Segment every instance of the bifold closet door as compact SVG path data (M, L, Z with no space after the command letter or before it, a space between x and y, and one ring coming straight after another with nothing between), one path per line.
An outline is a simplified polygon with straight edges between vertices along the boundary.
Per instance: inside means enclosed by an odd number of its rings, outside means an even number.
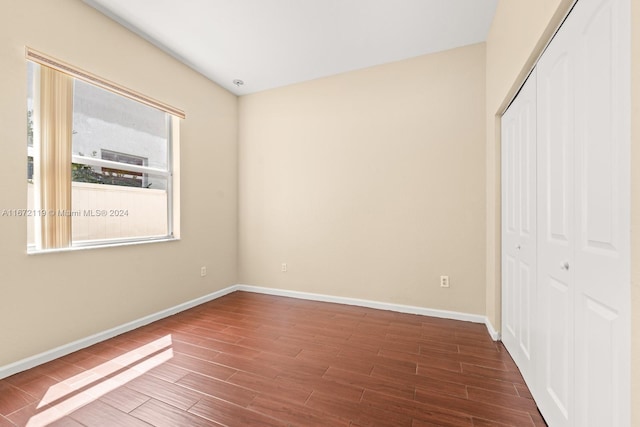
M533 330L536 319L536 141L536 74L534 70L516 98L502 117L502 239L502 299L502 320L503 324L502 341L518 366L531 390L536 386L528 379L535 377L533 360L534 346Z
M579 0L575 7L538 63L538 295L540 333L537 388L534 397L550 426L628 426L630 407L629 375L630 315L629 240L630 236L629 101L629 17L629 0Z
M629 0L580 0L572 13L577 33L575 83L577 88L575 100L575 211L574 278L576 285L575 314L575 389L576 409L574 426L586 427L609 426L628 426L630 422L630 237L630 11Z
M537 64L538 80L537 118L538 122L538 175L538 272L539 338L536 344L539 351L535 398L541 412L550 426L561 427L572 425L574 409L574 277L575 265L573 257L575 236L574 229L574 164L575 140L574 136L575 94L575 34L567 28L568 18Z

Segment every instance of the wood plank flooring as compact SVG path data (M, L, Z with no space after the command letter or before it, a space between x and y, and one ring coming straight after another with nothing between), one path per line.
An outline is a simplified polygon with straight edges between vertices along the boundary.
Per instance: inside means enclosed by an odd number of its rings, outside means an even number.
M229 426L318 426L347 427L384 426L423 427L446 426L546 426L519 372L501 343L492 342L484 325L349 306L241 292L237 292L0 381L0 427L31 426Z

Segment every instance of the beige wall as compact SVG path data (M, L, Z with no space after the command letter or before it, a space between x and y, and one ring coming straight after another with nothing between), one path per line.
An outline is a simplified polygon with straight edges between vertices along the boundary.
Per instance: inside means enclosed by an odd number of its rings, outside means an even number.
M484 43L241 97L239 107L240 208L239 213L240 281L247 284L480 314L484 314L485 217L484 124L485 75ZM439 275L450 275L451 289L439 288ZM287 262L289 272L281 273L280 264Z
M500 0L487 41L486 71L487 81L486 113L487 151L487 213L486 217L487 245L487 316L496 327L500 327L500 172L499 167L500 157L498 117L510 100L573 2L569 0L530 0L517 2ZM640 229L640 115L640 19L640 6L637 1L632 1L632 124L632 230ZM640 233L632 233L632 240L632 393L632 426L640 426L640 332L640 256Z
M25 208L27 203L26 180L26 64L23 51L26 45L185 110L187 117L181 127L182 189L182 241L115 248L26 256L27 227L25 218L0 218L0 366L5 365L232 285L237 281L237 98L168 56L78 0L26 0L22 1L3 1L0 5L0 101L2 166L0 170L0 209ZM200 278L200 265L208 267L208 276Z

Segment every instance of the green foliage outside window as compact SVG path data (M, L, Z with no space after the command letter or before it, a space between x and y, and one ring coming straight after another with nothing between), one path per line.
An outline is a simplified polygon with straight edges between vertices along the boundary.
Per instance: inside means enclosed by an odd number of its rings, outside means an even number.
M77 163L72 163L72 182L80 182L122 186L142 188L142 174L138 174L126 171L105 168L101 171L94 170L91 166Z

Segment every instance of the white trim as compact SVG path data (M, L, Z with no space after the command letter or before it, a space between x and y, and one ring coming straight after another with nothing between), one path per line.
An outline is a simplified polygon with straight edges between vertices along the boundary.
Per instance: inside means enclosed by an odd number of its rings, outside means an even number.
M316 301L335 303L405 313L485 324L492 339L499 340L500 336L486 316L452 311L380 302L376 301L311 293L238 284L223 289L136 320L53 349L21 360L5 366L0 366L0 379L37 366L121 334L221 297L236 291L242 291Z
M4 366L0 366L0 380L17 373L37 366L74 352L124 333L199 305L221 297L237 290L237 286L231 286L221 290L158 312L133 321L70 343L58 347L53 349L18 361Z
M81 155L74 155L72 157L72 162L82 164L99 167L104 167L132 172L142 173L165 177L171 177L171 171L167 169L162 169L135 165L97 158ZM138 186L133 188L139 188Z
M359 299L296 291L268 288L250 285L241 285L236 285L236 290L280 296L309 300L335 303L372 308L377 309L442 318L456 320L467 321L477 323L485 323L489 320L485 316L452 311L427 308Z
M167 236L165 237L157 237L143 238L134 240L126 239L110 239L86 241L71 247L48 249L36 249L34 245L27 245L27 255L37 255L53 253L68 252L95 249L119 247L162 242L167 242L178 241L181 239L174 237Z
M485 317L485 322L484 322L491 337L494 341L500 341L501 337L500 333L496 330L491 322L488 317Z

